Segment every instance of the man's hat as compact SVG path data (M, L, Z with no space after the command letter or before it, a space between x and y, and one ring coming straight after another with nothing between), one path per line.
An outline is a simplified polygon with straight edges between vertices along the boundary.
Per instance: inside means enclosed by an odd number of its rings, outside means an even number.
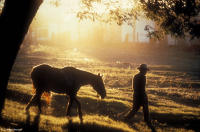
M140 65L137 69L141 70L145 70L149 71L149 69L146 64L140 64Z

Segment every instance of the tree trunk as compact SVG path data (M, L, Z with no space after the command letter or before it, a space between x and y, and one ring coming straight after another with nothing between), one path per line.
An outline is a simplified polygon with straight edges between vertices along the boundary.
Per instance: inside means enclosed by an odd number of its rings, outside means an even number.
M5 0L5 2L0 19L0 50L1 48L0 56L1 60L0 69L1 70L0 77L0 114L2 114L2 110L4 107L5 96L8 82L11 70L22 42L26 33L27 33L29 26L33 19L39 7L43 1L44 0Z

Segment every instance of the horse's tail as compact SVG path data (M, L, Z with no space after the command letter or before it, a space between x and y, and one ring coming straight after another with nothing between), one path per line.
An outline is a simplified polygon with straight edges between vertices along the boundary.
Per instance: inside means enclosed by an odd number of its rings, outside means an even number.
M45 99L48 105L50 104L51 100L51 92L45 92L41 95L44 97L45 97Z
M35 94L36 92L36 87L35 89L34 85L32 85L32 94Z
M43 80L42 75L43 77L43 72L40 72L43 70L47 68L48 70L49 66L47 65L41 65L33 67L33 68L31 72L31 77L33 85L33 90L32 90L34 94L36 94L36 90L38 87L39 89L41 84L40 80ZM51 100L51 95L50 91L46 91L42 93L42 98L43 96L46 100L47 104L50 104Z
M51 92L45 92L47 91L43 92L42 97L44 97L46 101L47 104L49 105L51 101ZM36 87L35 89L34 84L32 88L32 93L35 94L36 92Z

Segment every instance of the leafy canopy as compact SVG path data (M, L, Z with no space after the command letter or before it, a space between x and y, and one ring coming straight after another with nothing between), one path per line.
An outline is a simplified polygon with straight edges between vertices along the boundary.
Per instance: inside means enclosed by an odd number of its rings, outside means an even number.
M115 22L120 25L124 23L128 23L130 25L134 25L136 19L142 16L155 22L156 27L152 27L148 25L146 26L145 30L149 33L149 37L162 38L165 34L169 34L175 37L184 37L189 36L191 39L196 38L200 38L200 0L81 0L82 4L81 11L76 15L81 19L90 19L94 21L96 20L106 22L106 23Z

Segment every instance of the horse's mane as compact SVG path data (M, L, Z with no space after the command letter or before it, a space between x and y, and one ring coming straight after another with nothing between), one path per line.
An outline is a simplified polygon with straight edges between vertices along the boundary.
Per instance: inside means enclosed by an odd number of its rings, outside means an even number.
M65 67L61 69L65 72L72 73L70 74L81 76L81 75L86 76L98 77L97 76L97 75L90 72L75 68L76 67Z

